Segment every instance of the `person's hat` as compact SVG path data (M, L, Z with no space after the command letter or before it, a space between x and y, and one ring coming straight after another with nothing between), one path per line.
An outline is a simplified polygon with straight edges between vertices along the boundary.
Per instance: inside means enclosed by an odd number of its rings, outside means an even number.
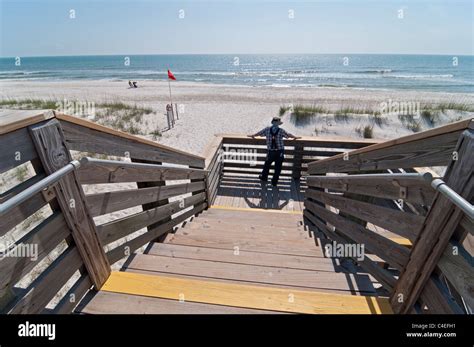
M279 125L283 124L283 122L282 122L280 117L273 117L272 122L270 123L274 124L275 123Z

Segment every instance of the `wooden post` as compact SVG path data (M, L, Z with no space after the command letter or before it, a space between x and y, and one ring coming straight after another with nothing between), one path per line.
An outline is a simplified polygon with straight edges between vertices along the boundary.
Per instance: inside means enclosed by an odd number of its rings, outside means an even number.
M390 300L394 313L408 313L416 302L447 246L453 234L463 218L465 214L447 198L438 192L413 247L407 265L401 274ZM461 135L456 148L458 159L452 160L444 178L447 185L467 200L472 199L474 192L474 181L473 177L474 167L474 161L472 156L474 152L474 130L467 129Z
M98 237L95 224L87 208L83 191L75 172L72 172L59 181L54 187L55 192L58 203L70 230L73 238L92 282L96 289L100 289L107 279L110 274L110 266ZM69 151L65 144L65 140L59 122L55 119L42 123L29 127L29 129L34 144L45 172L48 175L67 165L72 159Z
M304 147L302 143L295 142L294 149L293 168L292 175L293 179L298 180L299 180L301 176L302 164L302 160Z

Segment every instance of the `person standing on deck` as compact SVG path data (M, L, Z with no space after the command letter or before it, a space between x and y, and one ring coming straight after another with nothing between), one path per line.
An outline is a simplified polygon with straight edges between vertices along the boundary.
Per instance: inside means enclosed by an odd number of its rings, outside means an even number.
M290 138L297 139L299 138L285 131L280 125L283 124L280 117L274 117L272 120L272 126L265 128L253 135L247 135L252 138L258 136L266 136L267 155L263 170L259 178L263 182L267 181L271 164L275 161L275 169L271 185L276 186L278 182L281 171L284 158L284 145L283 138Z

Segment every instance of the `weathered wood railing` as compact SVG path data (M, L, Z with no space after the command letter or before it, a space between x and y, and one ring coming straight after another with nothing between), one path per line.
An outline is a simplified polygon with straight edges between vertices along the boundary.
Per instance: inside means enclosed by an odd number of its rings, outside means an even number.
M76 118L51 112L2 126L0 137L1 156L0 173L21 169L20 182L1 194L0 202L4 203L13 197L69 163L75 157L93 156L112 157L113 160L83 158L79 170L70 172L45 190L35 194L0 216L0 238L3 256L0 260L0 311L13 313L70 312L91 287L100 288L108 277L112 264L129 255L136 250L172 230L176 226L208 206L206 190L207 178L204 158L170 148Z
M307 174L307 167L309 162L326 158L342 153L350 149L357 149L380 142L376 140L359 140L328 138L305 137L295 140L285 140L285 159L283 165L281 176L287 176L297 179ZM246 136L225 134L218 138L222 138L221 145L223 172L257 175L261 172L266 156L266 143L264 137L252 138Z
M304 215L308 222L334 242L343 244L364 245L366 253L364 260L355 260L379 281L391 297L392 306L395 312L459 313L472 311L473 303L472 233L474 229L472 221L446 197L438 194L418 172L430 171L424 167L447 166L443 179L450 187L468 201L473 202L474 142L473 122L469 120L456 123L421 133L367 147L309 164Z

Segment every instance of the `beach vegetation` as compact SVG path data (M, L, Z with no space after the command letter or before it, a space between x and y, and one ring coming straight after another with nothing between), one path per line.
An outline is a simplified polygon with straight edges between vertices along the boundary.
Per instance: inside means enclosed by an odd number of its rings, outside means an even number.
M334 120L337 122L345 122L347 123L351 117L351 116L346 113L336 112L334 115Z
M54 100L32 99L5 99L0 101L0 108L10 108L22 110L47 109L52 109L54 110L58 108L58 102Z
M296 105L293 109L291 116L291 121L297 126L302 126L309 125L314 119L318 114L327 114L328 112L326 109L320 106L313 105L313 106L300 105Z
M282 117L290 108L291 107L285 106L280 106L279 111L279 117Z
M439 115L438 111L435 111L426 109L422 111L420 115L421 117L425 122L428 126L433 127L439 122Z
M373 115L372 113L371 119L372 123L377 125L377 126L381 128L383 125L387 123L387 119L385 118L379 113L378 114L374 113Z
M373 138L373 125L365 125L364 127L358 126L355 130L358 135L364 138Z
M158 140L156 139L162 136L162 132L158 129L155 130L150 133L151 136L152 134L153 140Z
M421 122L416 119L414 115L410 114L399 114L398 117L401 122L405 127L406 128L414 132L418 132L422 130L422 128L420 123Z

